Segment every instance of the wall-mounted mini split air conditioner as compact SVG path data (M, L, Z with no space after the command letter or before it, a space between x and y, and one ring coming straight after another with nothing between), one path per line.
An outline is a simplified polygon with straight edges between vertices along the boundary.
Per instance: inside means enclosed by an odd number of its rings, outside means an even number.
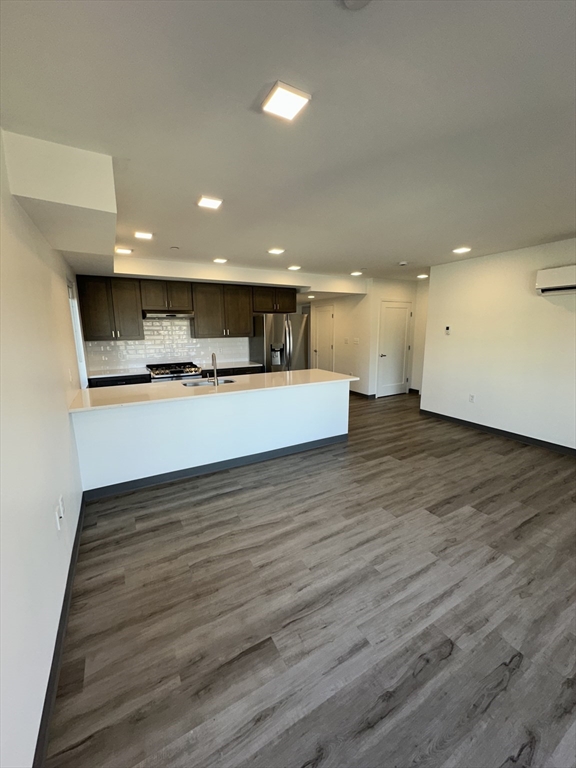
M576 265L569 265L562 267L538 270L536 280L536 289L538 294L543 295L558 295L576 292Z

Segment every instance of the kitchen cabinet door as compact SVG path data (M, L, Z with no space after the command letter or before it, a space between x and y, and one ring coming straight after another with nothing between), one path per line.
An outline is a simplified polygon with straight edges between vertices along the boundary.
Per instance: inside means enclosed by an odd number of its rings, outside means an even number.
M140 287L140 280L126 278L110 278L112 295L116 335L116 340L143 340L144 336Z
M276 312L287 313L291 313L296 312L296 290L289 288L275 288Z
M165 281L157 280L140 280L142 304L142 309L150 311L162 311L168 308L167 285Z
M253 287L253 312L271 313L275 311L275 289L270 287Z
M113 340L115 336L115 326L110 279L106 277L77 276L77 280L79 304L84 338L87 341L98 341Z
M170 281L166 283L167 289L168 308L171 310L186 311L191 311L193 308L191 284L186 282L174 281Z
M225 316L225 321L226 335L230 337L242 337L253 336L252 289L248 286L223 285Z
M226 327L225 320L223 286L218 284L202 283L194 283L193 290L194 319L191 323L192 336L198 338L215 338L224 336Z

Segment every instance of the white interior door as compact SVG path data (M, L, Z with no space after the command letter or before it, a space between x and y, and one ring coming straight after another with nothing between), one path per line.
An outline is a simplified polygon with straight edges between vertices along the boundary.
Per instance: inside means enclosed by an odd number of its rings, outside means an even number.
M333 371L334 367L334 353L333 349L334 335L333 305L316 307L315 312L315 321L314 344L315 367L321 369L329 371Z
M411 303L382 302L380 314L377 397L406 393L408 388L407 377L408 349Z

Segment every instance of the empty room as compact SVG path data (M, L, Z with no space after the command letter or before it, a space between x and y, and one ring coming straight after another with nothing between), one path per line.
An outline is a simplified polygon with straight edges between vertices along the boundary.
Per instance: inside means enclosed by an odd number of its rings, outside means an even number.
M1 386L1 674L0 768L576 768L576 4L574 0L0 0Z

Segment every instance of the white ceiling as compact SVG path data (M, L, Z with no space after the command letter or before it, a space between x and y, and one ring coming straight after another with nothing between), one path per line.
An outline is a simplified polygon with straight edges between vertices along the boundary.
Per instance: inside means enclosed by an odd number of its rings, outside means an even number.
M570 0L399 0L374 0L361 11L348 11L340 0L74 0L2 0L2 126L7 130L113 155L118 209L118 242L135 248L138 256L202 262L225 256L231 265L261 268L297 263L308 272L338 274L364 268L368 277L413 277L427 266L462 258L450 253L456 246L472 245L471 257L569 237L575 230L575 96L574 3ZM277 78L312 94L312 101L292 124L259 112L261 100ZM194 204L201 193L225 199L218 212L200 209ZM155 232L152 244L132 239L135 229ZM265 252L274 245L286 248L285 255L272 257ZM400 259L411 262L403 269L396 266Z

